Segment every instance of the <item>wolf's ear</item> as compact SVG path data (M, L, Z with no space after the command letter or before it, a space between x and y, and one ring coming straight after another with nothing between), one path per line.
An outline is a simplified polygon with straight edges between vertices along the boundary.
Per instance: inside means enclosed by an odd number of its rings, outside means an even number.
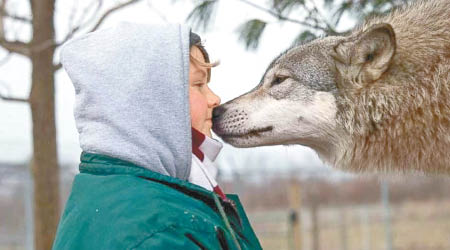
M396 42L394 30L391 25L382 23L371 26L366 30L349 40L344 41L335 46L335 52L332 56L336 61L337 68L344 77L350 79L354 82L361 84L370 83L379 79L384 72L388 69L396 50Z

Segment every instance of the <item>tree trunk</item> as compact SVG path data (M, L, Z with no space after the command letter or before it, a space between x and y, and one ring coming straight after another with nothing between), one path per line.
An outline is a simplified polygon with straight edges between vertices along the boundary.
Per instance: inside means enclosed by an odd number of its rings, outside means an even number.
M319 242L320 230L318 216L318 206L317 201L313 200L311 204L310 210L311 210L312 231L312 249L315 250L319 250L320 248L320 240Z
M51 249L59 219L60 204L59 199L59 171L57 154L55 112L54 76L53 65L54 46L52 44L54 40L54 25L53 21L54 9L54 0L32 0L31 3L33 22L32 26L33 32L31 59L32 65L32 86L30 96L30 103L33 126L33 158L31 168L34 181L34 210L35 250L46 250ZM52 46L42 46L44 44Z

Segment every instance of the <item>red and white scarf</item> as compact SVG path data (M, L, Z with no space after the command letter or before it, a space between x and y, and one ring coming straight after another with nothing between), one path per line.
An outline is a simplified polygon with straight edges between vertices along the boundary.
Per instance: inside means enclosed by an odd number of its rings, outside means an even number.
M192 128L192 161L190 174L188 180L192 183L203 187L208 190L213 191L219 195L222 199L227 200L225 195L214 178L217 176L218 169L213 162L216 158L223 146L222 143L205 135L196 129Z

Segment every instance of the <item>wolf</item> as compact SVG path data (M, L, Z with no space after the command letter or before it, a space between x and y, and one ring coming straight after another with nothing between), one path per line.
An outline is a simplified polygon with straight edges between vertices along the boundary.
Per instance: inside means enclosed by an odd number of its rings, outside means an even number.
M213 113L213 131L226 142L238 147L251 147L269 145L289 145L298 144L310 147L328 164L354 172L389 172L394 171L450 174L450 0L419 0L393 10L390 14L369 18L345 35L324 37L291 47L273 60L257 86L252 90L216 108Z

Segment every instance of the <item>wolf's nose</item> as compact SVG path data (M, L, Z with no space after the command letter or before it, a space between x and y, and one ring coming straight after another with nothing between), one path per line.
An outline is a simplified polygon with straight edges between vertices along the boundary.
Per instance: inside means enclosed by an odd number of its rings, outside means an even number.
M226 109L227 108L222 107L224 106L222 105L219 106L213 109L213 113L212 117L214 122L215 120L219 119L222 114L225 113Z

